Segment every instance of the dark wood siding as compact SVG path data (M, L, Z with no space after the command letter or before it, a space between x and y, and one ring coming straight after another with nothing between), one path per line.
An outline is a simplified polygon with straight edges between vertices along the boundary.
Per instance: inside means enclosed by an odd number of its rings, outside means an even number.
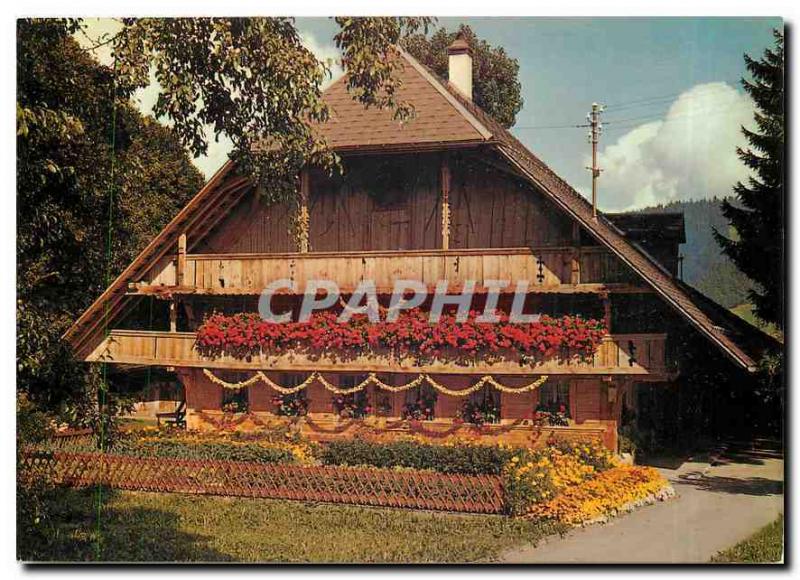
M453 168L452 197L452 248L463 248L542 246L570 245L572 237L571 220L556 209L540 195L510 176L485 166L457 162Z
M399 156L360 157L347 161L345 177L332 178L318 173L312 174L309 199L310 226L309 237L311 251L403 250L441 248L441 208L440 157L437 153ZM539 194L512 177L479 163L461 160L455 155L451 162L451 248L474 248L570 245L572 237L571 221ZM246 197L201 244L193 249L193 253L263 253L295 251L295 241L290 233L292 209L286 204L268 205L254 193Z

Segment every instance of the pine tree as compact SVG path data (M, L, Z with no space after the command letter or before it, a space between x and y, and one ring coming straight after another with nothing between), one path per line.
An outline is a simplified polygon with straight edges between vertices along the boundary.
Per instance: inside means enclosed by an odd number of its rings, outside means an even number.
M762 60L755 60L745 54L744 61L753 81L742 80L743 87L755 102L757 109L755 116L757 131L742 130L750 145L748 149L736 148L740 159L753 173L746 183L738 182L733 190L739 202L739 208L727 201L723 202L723 213L737 234L729 239L715 230L714 234L723 251L757 285L749 294L757 316L765 321L774 323L782 330L784 317L783 272L784 240L784 164L784 40L782 32L774 30L775 48L765 50Z

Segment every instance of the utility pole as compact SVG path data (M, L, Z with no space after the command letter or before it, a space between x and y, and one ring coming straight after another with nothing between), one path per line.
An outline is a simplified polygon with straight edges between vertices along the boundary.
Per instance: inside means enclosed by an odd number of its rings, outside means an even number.
M592 104L591 112L587 114L588 126L590 130L588 137L592 148L592 167L587 167L592 173L592 198L593 218L597 220L597 179L602 171L597 164L597 146L602 129L602 124L600 121L600 115L603 111L604 107L596 102Z

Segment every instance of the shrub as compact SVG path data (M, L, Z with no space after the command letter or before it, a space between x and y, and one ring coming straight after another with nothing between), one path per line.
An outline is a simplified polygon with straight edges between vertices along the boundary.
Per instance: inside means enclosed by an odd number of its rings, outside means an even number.
M118 439L108 451L113 454L128 455L138 457L156 457L197 460L220 460L262 463L308 463L314 460L311 447L304 442L276 441L266 437L251 436L247 437L210 434L190 434L166 430L162 432L128 433ZM80 452L97 452L96 445L91 437L66 444L53 441L43 447L59 451Z
M318 457L324 465L366 465L386 468L403 467L436 471L444 473L476 475L481 474L499 475L514 452L510 447L482 445L467 443L458 443L450 445L441 445L425 443L409 440L400 440L392 442L373 442L360 438L348 440L335 440L324 445L318 452Z
M502 470L505 508L503 509L507 514L516 516L526 514L532 505L545 501L550 498L556 493L549 468L549 461L545 456L522 451L511 457Z
M181 439L167 439L156 438L148 440L125 439L119 442L112 449L112 453L144 457L153 456L166 458L204 460L221 460L263 463L293 463L295 458L291 450L285 446L262 445L255 443L241 443L229 441L224 442L206 441L189 442Z
M631 438L624 435L620 435L619 440L619 445L620 453L628 453L632 455L635 455L637 451L637 445L635 441Z
M51 434L52 417L43 411L23 394L17 394L17 451L16 474L17 542L18 558L31 554L30 550L44 542L50 516L48 499L53 494L53 486L48 473L34 468L24 460L23 451L28 448L39 444Z
M504 467L502 472L505 497L505 511L511 515L522 515L528 512L534 505L547 501L568 487L580 484L597 474L595 467L584 462L578 454L566 452L556 447L548 447L540 450L518 450Z

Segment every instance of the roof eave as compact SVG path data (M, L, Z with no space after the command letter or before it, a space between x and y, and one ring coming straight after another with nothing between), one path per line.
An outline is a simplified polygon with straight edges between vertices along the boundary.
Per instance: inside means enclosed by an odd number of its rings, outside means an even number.
M647 276L643 274L638 267L629 260L611 244L604 243L611 251L629 267L635 271L663 298L677 310L696 328L704 335L709 338L740 366L749 372L755 372L758 368L754 361L749 357L733 351L716 336L692 317L670 296ZM534 175L523 166L501 145L498 150L502 156L542 191L548 191L547 187ZM556 195L550 198L576 220L583 225L592 233L595 229L592 224ZM636 248L639 252L643 250Z
M359 154L394 153L407 151L412 152L432 151L452 149L474 148L498 143L495 141L490 141L471 139L472 140L452 141L437 141L382 144L357 145L341 146L333 146L332 148L335 152L346 155Z

